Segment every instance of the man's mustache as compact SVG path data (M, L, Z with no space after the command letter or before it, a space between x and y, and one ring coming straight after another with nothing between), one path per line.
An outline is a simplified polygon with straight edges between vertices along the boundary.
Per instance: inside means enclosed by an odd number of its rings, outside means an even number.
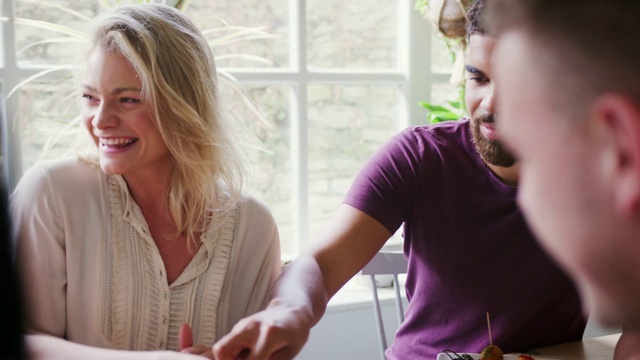
M476 119L477 121L487 123L494 123L495 121L495 114L487 114L479 116Z

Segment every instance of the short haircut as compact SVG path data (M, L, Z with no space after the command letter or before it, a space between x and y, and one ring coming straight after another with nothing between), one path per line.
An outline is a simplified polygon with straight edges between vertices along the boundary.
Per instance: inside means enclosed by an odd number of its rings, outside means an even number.
M582 111L599 95L611 92L622 93L640 103L640 32L638 28L638 17L640 13L640 0L487 0L487 8L484 13L486 26L489 34L497 36L504 32L514 29L521 31L540 48L540 56L534 60L543 62L551 72L543 75L554 84L549 88L561 108Z
M485 0L474 0L471 5L467 11L467 18L466 31L467 37L475 34L484 35L486 34L485 28L483 22L483 18L484 6Z

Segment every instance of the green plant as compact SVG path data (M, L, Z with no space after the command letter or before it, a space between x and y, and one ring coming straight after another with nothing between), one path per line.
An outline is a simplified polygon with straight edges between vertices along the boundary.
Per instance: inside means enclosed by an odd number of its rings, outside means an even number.
M451 57L450 60L453 65L452 74L450 82L458 87L458 92L457 99L453 100L446 100L443 105L426 102L420 102L421 106L428 110L427 119L429 123L436 123L444 121L457 120L463 117L465 113L464 92L464 56L466 48L465 21L466 16L465 13L473 0L441 0L437 1L431 0L416 0L415 4L415 8L422 16L430 21L439 38L443 41L447 48ZM436 12L437 18L434 18L432 6L436 6ZM439 9L437 6L443 6Z
M463 117L465 113L464 90L463 86L459 88L458 100L446 100L444 105L436 105L425 101L419 102L421 106L429 111L427 115L427 119L429 123L437 123L447 121L457 120Z

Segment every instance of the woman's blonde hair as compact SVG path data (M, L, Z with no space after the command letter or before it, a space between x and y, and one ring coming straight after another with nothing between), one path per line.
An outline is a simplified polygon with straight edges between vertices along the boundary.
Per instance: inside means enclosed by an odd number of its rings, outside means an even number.
M149 107L153 118L174 160L167 200L168 206L177 227L178 234L186 234L191 240L206 229L212 221L219 224L241 196L243 168L234 142L219 115L216 72L213 55L204 36L187 17L172 7L158 4L140 4L119 7L104 14L98 18L92 38L92 50L112 51L120 53L128 59L141 79L143 100Z

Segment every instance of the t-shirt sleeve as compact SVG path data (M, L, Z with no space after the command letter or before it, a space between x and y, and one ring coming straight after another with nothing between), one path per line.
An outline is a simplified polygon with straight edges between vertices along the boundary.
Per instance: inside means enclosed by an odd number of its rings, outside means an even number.
M422 164L424 141L416 132L414 128L408 128L390 139L367 161L355 179L343 202L366 213L384 225L393 234L405 220L413 201L413 197Z

